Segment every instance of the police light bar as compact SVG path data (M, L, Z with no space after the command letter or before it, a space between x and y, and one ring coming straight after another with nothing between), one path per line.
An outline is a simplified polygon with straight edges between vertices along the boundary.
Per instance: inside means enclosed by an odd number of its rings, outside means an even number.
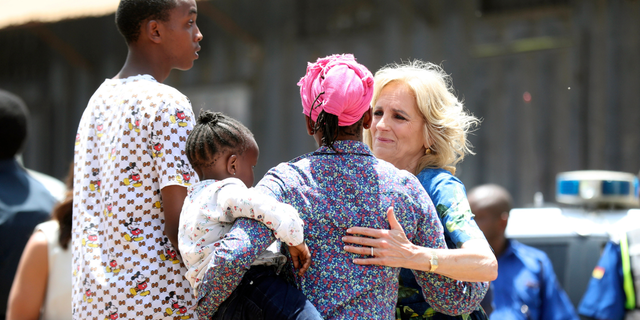
M627 207L627 208L640 206L639 195L639 182L638 177L630 173L607 171L590 170L586 171L574 171L559 173L556 178L556 201L560 203L575 205L612 206Z

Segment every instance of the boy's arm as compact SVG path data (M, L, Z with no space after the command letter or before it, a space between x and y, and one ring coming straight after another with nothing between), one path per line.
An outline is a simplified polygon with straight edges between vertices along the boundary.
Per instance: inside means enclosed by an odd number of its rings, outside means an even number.
M279 202L272 197L260 193L252 188L247 189L241 182L226 184L219 192L218 199L219 205L230 218L239 218L243 217L257 220L263 223L270 229L274 231L274 235L289 246L296 246L302 244L304 240L303 233L304 222L300 218L296 209L289 205Z
M187 188L179 185L170 185L161 189L161 193L163 201L163 207L165 219L164 232L174 248L179 251L178 240L178 232L180 215L184 200L187 194Z
M153 148L154 139L159 142L161 152L148 154L152 164L158 174L158 181L164 215L164 232L174 248L178 253L178 233L179 219L183 203L187 193L187 186L197 182L198 178L190 166L185 154L186 140L194 126L195 118L190 103L184 95L178 94L174 95L168 94L163 102L165 106L160 108L155 114L151 114L146 145L140 146L149 150ZM185 122L181 124L177 123L173 118L176 113L183 113Z
M256 258L270 246L275 240L271 231L264 224L251 219L238 218L234 223L231 229L222 239L218 241L219 245L211 253L212 258L210 261L201 283L197 289L198 305L196 310L200 319L210 319L222 302L227 299L239 284L245 273Z

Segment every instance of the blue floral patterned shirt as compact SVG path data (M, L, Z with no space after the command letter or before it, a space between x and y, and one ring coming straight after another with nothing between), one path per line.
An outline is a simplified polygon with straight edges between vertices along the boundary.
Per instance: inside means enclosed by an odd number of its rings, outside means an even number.
M364 143L355 141L339 141L333 144L337 151L324 147L271 169L255 188L296 208L305 223L305 237L313 258L312 265L304 276L295 279L300 288L325 319L393 319L397 297L399 268L355 265L352 260L360 255L344 252L342 239L349 227L358 226L389 229L385 210L392 205L409 239L418 245L437 248L445 248L443 229L432 203L417 179L409 172L399 170L389 163L376 159ZM223 244L217 247L219 259L213 259L202 286L210 289L200 301L198 309L213 312L239 282L249 263L273 237L267 236L268 230L255 221L237 221L244 225L242 229L234 227L228 234L232 239L222 238ZM416 279L426 293L426 299L435 309L451 314L470 313L480 301L468 295L468 289L464 283L431 273L415 271ZM210 314L202 311L201 316Z
M473 239L485 239L484 235L475 222L466 195L465 188L462 182L448 171L444 169L425 168L416 176L435 205L439 217L445 229L444 233L448 248L452 249L461 247L463 243ZM400 305L409 307L416 313L421 315L433 313L428 304L420 293L420 287L413 278L413 273L407 269L402 269L400 276L402 285L408 288L414 289L415 294L401 299ZM488 282L465 282L469 289L469 295L482 299L488 288Z

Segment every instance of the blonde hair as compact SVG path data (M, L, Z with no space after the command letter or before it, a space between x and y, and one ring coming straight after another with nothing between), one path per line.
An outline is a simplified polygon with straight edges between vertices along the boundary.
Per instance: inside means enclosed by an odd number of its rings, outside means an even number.
M455 96L450 76L439 66L432 63L415 60L399 64L395 63L387 65L376 72L374 79L374 91L371 106L374 107L383 88L391 82L398 82L406 84L411 90L416 100L417 106L425 121L425 135L424 140L430 142L431 151L427 150L426 154L419 159L418 165L414 174L418 173L425 168L443 168L455 175L455 165L464 159L466 154L474 154L471 150L471 145L466 136L479 124L480 120L465 110L462 102ZM364 133L364 141L372 149L372 138L371 133L368 128Z

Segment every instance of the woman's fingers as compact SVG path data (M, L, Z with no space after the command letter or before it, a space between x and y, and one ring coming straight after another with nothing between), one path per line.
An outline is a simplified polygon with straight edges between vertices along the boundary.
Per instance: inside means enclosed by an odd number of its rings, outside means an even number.
M400 224L397 220L394 213L393 207L389 207L387 211L387 215L388 221L390 225L391 230L398 230L404 233L403 227Z
M352 227L347 229L347 233L356 234L362 235L370 237L378 238L382 237L387 230L381 229L376 229L364 227Z
M380 241L381 240L362 237L350 236L345 236L342 238L343 242L361 245L369 247L378 247L381 245Z
M377 238L381 238L389 233L389 230L383 229L379 229L363 227L352 227L347 229L347 233L356 234ZM392 206L387 209L387 218L390 225L391 230L398 230L404 233L403 227L400 224L395 216L394 211Z
M382 259L374 258L369 258L365 259L355 258L357 259L353 259L353 263L360 265L384 265Z
M358 254L371 256L371 248L373 248L374 247L360 247L352 246L346 245L348 246L344 246L344 250L348 252ZM374 248L374 254L374 256L376 252L380 253L379 248Z

